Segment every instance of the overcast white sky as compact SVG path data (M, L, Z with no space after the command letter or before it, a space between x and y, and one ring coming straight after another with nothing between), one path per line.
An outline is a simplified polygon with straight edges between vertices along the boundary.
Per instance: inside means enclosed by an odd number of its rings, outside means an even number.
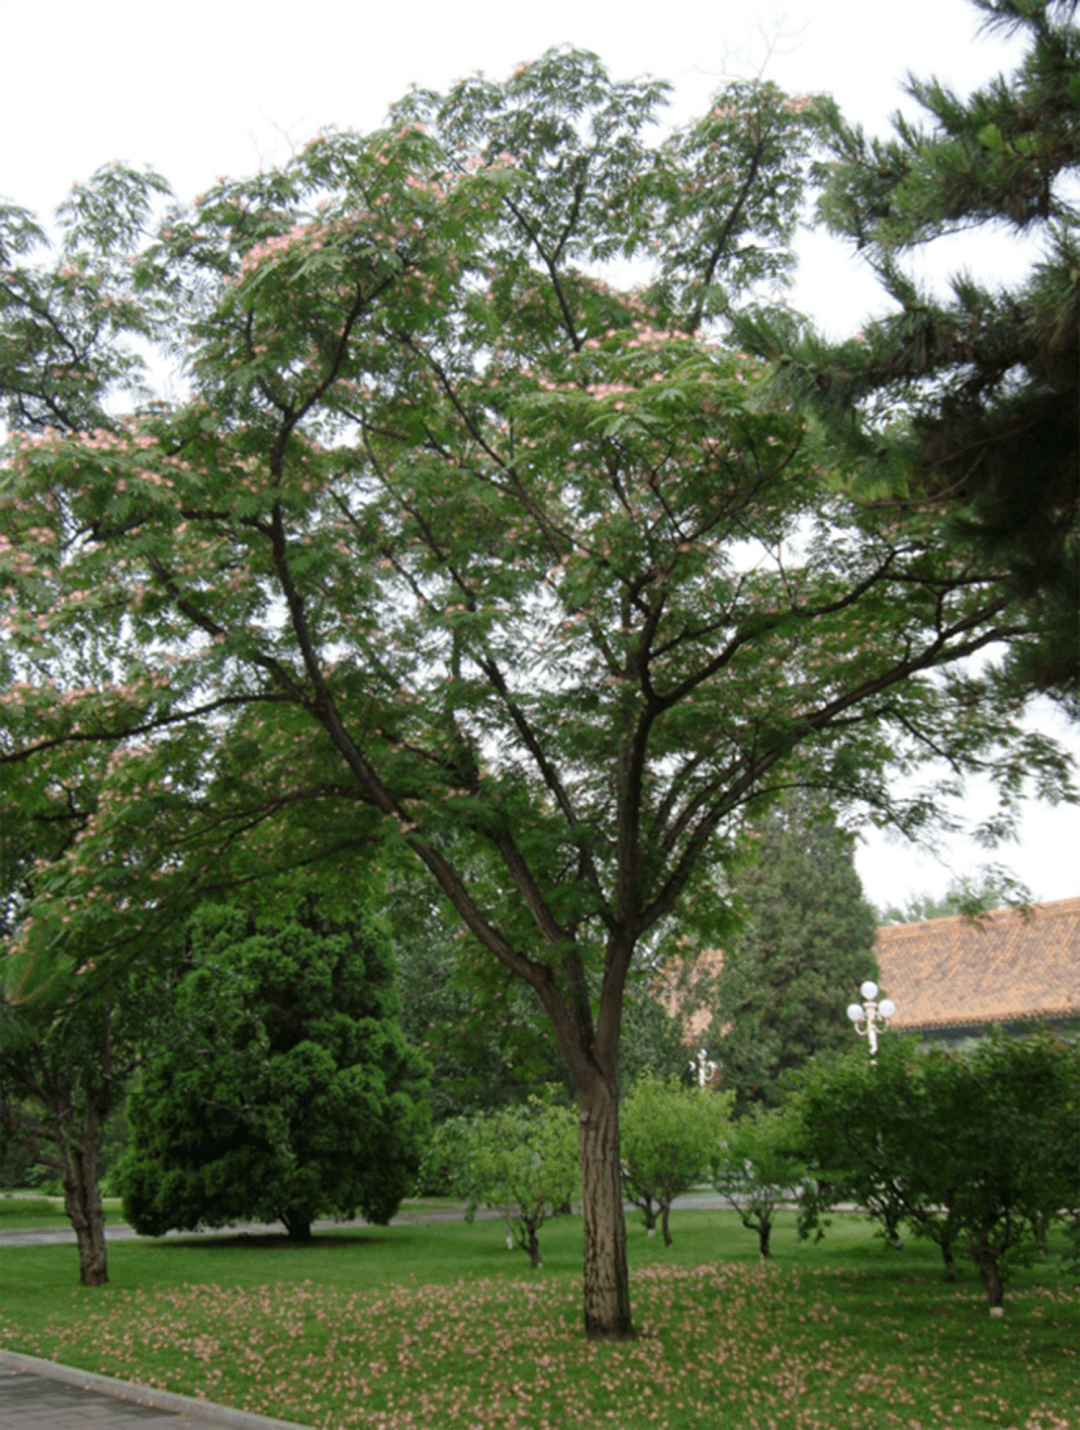
M906 72L937 75L964 93L1002 69L1010 69L1021 50L1017 43L978 34L978 15L967 0L788 0L783 5L734 0L241 0L0 0L0 193L48 218L71 184L113 158L153 165L188 200L220 175L250 172L281 159L323 125L371 129L412 82L438 88L478 68L498 77L557 43L595 50L619 79L650 72L675 84L669 115L674 123L699 113L725 73L764 73L791 91L827 91L870 132L885 133L893 110L916 111L899 87ZM883 304L872 279L833 241L817 235L803 239L801 272L790 300L833 336L854 331ZM1031 806L1020 842L992 855L1027 882L1037 900L1080 895L1080 823L1075 810ZM944 864L873 836L862 847L857 860L868 896L879 903L900 902L910 891L942 892L954 874L966 874L990 857L962 839L949 840ZM1002 234L981 233L939 250L921 269L937 285L952 262L1007 281L1019 275L1032 251ZM1038 719L1077 744L1062 723L1043 710ZM966 801L975 819L984 811L979 790Z

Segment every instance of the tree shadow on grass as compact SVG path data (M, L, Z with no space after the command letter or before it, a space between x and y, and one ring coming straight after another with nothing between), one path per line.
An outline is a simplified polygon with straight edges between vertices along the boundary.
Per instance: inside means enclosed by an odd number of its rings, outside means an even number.
M219 1234L212 1232L152 1239L156 1248L190 1251L201 1249L298 1250L348 1246L371 1246L382 1245L380 1238L361 1231L326 1233L314 1233L309 1241L297 1241L290 1239L286 1233L255 1233L223 1231Z

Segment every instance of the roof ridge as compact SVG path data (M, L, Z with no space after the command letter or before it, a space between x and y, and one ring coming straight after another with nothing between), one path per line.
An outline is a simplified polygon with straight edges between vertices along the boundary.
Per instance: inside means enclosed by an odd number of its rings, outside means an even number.
M981 911L974 914L962 914L950 915L930 920L918 920L901 924L884 924L878 926L877 933L879 940L883 935L889 938L910 937L923 930L963 925L972 928L980 927L983 920L999 922L1013 915L1023 920L1026 916L1021 908L1008 906L1002 909ZM1042 919L1054 919L1080 912L1080 896L1051 901L1035 902L1026 907L1032 911L1031 920Z
M932 1018L921 1018L905 1023L899 1011L889 1022L899 1031L912 1031L922 1028L950 1026L984 1026L995 1023L1030 1022L1037 1023L1050 1019L1070 1020L1080 1018L1080 1009L1075 1005L1065 1005L1036 1010L1022 1009L987 1014L978 1012L959 1012Z

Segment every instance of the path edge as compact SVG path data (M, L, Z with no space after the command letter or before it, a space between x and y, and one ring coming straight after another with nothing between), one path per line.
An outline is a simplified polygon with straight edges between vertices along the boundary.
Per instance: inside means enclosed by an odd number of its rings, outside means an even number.
M312 1430L311 1426L302 1426L297 1423L260 1415L174 1392L155 1389L23 1353L0 1349L0 1371L24 1371L157 1409L195 1416L207 1421L241 1430Z

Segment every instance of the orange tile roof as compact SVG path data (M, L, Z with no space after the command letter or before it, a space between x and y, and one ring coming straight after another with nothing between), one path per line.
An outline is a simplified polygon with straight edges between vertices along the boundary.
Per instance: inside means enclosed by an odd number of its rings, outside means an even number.
M959 916L879 928L875 949L882 988L898 1007L891 1024L899 1030L1006 1022L1043 1017L1080 1017L1080 897L1034 905L1028 918L1009 908L978 916L978 922Z

